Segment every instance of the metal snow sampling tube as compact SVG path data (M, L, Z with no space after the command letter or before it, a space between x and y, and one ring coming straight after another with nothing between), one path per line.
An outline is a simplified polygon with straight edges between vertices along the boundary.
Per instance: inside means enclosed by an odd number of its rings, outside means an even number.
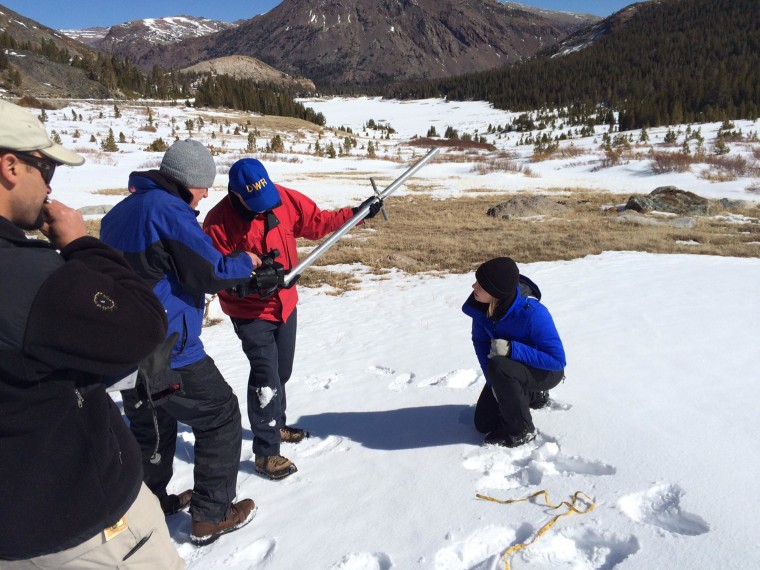
M328 237L321 245L316 248L284 277L283 282L286 287L328 250L344 235L364 219L368 213L372 202L360 208L353 217L348 220L339 228ZM428 153L412 166L381 192L378 195L378 200L383 200L392 194L408 179L415 174L428 162L439 153L440 148L431 148Z

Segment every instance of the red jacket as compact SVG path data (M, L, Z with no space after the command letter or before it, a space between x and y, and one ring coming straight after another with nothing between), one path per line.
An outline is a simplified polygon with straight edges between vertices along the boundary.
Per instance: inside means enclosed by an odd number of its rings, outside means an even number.
M203 227L218 249L225 255L237 251L248 251L260 255L276 249L281 253L276 259L287 271L298 264L296 239L300 237L313 240L321 239L339 228L354 215L352 209L347 207L332 212L320 210L313 201L301 193L276 184L282 204L273 210L280 223L269 231L264 244L264 226L265 216L259 215L249 222L237 212L229 195L212 208L206 216ZM285 323L299 301L296 286L287 289L282 289L264 299L255 293L242 299L223 291L219 293L222 310L229 316L239 318L256 318Z

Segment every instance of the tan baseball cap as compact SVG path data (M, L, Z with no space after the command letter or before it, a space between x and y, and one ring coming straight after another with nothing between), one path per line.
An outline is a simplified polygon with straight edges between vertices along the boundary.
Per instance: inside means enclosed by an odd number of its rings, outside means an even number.
M60 164L75 166L85 163L85 158L53 142L49 137L42 123L38 118L19 106L4 100L0 100L0 149L15 150L21 152L37 151Z

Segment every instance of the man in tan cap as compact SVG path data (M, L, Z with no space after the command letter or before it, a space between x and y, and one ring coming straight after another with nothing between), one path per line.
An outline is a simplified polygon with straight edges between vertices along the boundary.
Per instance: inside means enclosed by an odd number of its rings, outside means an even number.
M184 568L184 564L173 545L158 501L143 483L139 448L106 390L105 378L126 374L157 347L165 336L167 324L162 305L116 250L88 235L80 213L48 197L57 165L82 165L84 158L52 142L38 119L16 105L0 100L0 274L0 406L0 567L4 569L113 568ZM27 238L25 230L40 230L51 242Z

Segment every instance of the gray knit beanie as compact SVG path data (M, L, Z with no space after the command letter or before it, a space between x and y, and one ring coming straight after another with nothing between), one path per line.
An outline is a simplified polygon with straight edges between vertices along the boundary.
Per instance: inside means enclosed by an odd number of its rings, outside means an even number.
M212 188L216 173L216 167L213 159L208 149L199 142L189 138L183 141L176 141L165 153L160 166L160 172L189 188Z

